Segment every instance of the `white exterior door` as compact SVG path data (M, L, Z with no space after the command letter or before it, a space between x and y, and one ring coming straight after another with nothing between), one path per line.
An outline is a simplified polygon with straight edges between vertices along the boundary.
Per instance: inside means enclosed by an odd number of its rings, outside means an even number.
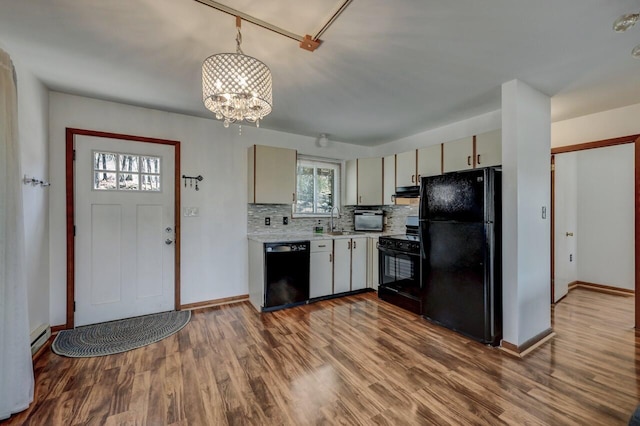
M174 198L174 146L77 135L75 142L75 224L76 228L75 247L75 326L85 325L165 311L173 310L175 294L174 273L175 241Z

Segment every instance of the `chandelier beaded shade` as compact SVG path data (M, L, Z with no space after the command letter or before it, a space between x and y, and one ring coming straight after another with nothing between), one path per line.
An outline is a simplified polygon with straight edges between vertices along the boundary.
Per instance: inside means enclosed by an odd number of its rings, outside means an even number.
M205 107L214 113L217 119L223 119L225 128L231 123L244 121L255 122L259 128L259 121L272 111L272 77L269 68L262 62L252 57L244 55L240 47L242 40L239 23L237 23L238 34L236 39L237 45L237 53L224 53L212 55L205 60L202 67L203 100Z

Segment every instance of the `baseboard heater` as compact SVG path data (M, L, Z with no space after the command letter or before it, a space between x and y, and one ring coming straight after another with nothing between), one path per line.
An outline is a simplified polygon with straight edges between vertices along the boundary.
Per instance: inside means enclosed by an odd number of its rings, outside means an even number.
M32 357L47 341L51 335L51 329L49 325L42 324L38 327L30 334L31 345L31 349Z

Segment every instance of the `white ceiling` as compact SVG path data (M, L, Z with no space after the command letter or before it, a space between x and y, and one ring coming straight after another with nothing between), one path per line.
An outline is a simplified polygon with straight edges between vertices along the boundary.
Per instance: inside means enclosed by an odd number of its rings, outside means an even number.
M640 26L620 34L611 30L613 21L623 13L640 11L638 0L355 0L322 37L324 43L313 53L300 49L296 42L246 22L242 26L244 52L265 62L271 68L274 80L274 111L261 122L262 127L310 136L327 133L332 140L365 145L375 145L500 108L500 87L503 82L517 78L551 96L554 121L640 102L640 61L630 57L631 48L640 43ZM212 117L201 102L201 63L210 54L235 51L235 18L192 0L0 0L0 42L18 62L30 68L50 89L197 116ZM224 0L225 4L296 33L314 34L340 2L336 0L274 1Z

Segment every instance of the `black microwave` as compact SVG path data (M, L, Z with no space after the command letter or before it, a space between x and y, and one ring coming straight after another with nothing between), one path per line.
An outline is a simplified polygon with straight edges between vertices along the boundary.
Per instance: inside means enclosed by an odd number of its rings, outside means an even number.
M379 232L383 231L384 223L384 214L383 210L354 210L354 231L368 231Z

